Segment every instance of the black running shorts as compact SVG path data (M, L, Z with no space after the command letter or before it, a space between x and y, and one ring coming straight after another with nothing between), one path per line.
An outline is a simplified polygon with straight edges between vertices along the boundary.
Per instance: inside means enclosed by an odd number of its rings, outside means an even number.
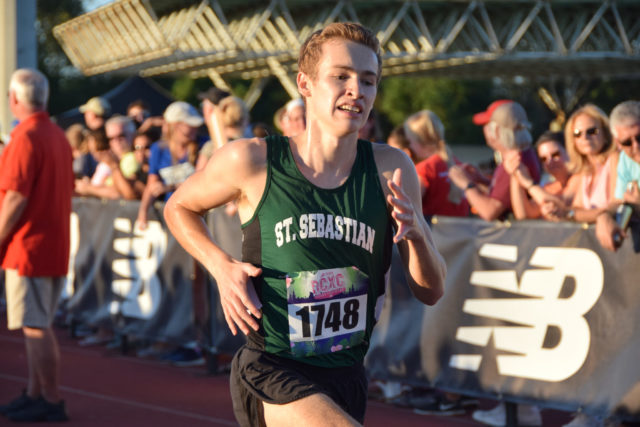
M367 399L368 381L362 364L349 367L331 368L324 368L306 364L250 348L245 345L235 355L232 364L230 379L230 387L236 419L242 427L254 427L263 425L262 401L272 404L286 404L313 394L322 393L329 397L352 417L361 423L364 421Z

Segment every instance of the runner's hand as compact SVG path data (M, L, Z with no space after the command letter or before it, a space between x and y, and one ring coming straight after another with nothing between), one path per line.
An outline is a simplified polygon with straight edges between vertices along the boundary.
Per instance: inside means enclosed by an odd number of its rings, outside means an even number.
M262 272L261 268L256 267L251 264L238 261L232 259L230 263L220 270L216 276L221 303L227 323L233 335L237 335L237 327L247 336L251 329L258 331L259 325L255 318L260 318L261 314L260 310L251 299L249 287L254 285L251 281L251 277L258 277Z
M392 193L387 196L387 200L393 209L392 216L396 222L397 230L394 239L394 244L404 239L410 240L422 237L421 231L419 228L419 223L415 217L416 213L412 203L402 188L402 174L401 169L397 168L393 174L392 179L387 180L387 184Z

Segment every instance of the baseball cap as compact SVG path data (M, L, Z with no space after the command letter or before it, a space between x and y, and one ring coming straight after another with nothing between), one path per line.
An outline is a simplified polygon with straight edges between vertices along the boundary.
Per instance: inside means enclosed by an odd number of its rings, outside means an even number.
M202 125L204 121L195 108L191 105L182 101L177 101L170 104L166 109L163 116L166 123L174 123L181 122L193 127L198 127Z
M217 87L212 87L206 91L202 92L197 95L198 99L203 100L208 100L216 105L223 99L231 95L230 93L224 90Z
M493 113L496 109L502 105L513 102L512 100L505 99L501 99L493 102L487 107L486 111L481 112L474 114L472 120L475 125L483 126L488 123L491 119Z
M105 116L109 114L111 109L110 103L105 99L101 97L91 97L86 103L79 107L80 112L90 111L99 116Z

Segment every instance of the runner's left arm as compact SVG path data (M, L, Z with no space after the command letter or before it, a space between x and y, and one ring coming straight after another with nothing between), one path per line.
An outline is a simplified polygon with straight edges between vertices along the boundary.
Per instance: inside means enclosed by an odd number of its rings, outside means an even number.
M386 183L386 193L387 201L392 209L392 217L396 224L396 233L393 240L397 244L406 271L409 285L415 297L422 302L429 305L435 304L443 294L446 271L446 266L444 260L437 249L430 230L422 213L419 181L413 164L405 154L395 150L395 154L387 153L380 156L376 155L376 161Z

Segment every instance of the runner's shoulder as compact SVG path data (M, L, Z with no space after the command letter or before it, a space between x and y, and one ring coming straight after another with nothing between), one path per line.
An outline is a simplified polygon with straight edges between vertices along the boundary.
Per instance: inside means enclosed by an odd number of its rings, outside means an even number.
M394 170L398 168L405 169L414 170L414 166L410 158L402 151L384 143L371 143L377 168L381 174L393 173Z
M252 137L254 138L243 138L232 141L228 143L219 150L225 162L229 162L227 166L236 167L245 167L251 169L261 168L266 166L267 145L264 138Z

